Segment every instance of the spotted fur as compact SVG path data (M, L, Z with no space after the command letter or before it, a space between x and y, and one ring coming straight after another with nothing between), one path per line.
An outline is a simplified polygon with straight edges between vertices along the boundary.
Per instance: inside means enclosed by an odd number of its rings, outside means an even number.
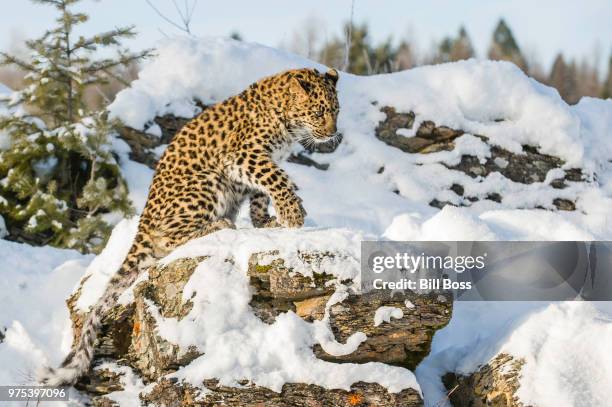
M250 198L250 215L254 227L281 226L295 228L303 226L305 213L295 185L277 163L277 157L284 155L294 142L311 143L324 142L337 135L336 120L339 108L336 91L337 71L330 70L323 74L313 69L301 69L288 71L258 81L241 93L206 109L182 128L169 145L158 163L134 242L123 264L110 281L104 294L89 314L83 326L80 338L59 368L45 370L40 376L42 382L49 385L73 384L89 370L99 329L104 316L116 303L123 292L134 283L141 270L151 265L153 260L165 256L174 248L190 240L224 228L232 228L239 207L246 198ZM268 212L270 200L274 206L277 217L271 217Z

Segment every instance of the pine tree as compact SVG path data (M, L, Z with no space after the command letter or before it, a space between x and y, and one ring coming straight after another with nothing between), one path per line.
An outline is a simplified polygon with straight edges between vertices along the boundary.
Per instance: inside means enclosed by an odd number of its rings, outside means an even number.
M601 85L599 79L599 73L596 65L591 65L587 59L583 59L577 68L577 73L576 77L577 85L577 95L578 99L584 96L595 97L599 96L601 92Z
M450 61L457 61L472 58L475 56L474 50L470 39L463 25L459 30L458 37L454 40L450 49L449 56Z
M446 37L437 45L436 51L431 62L435 64L450 62L468 59L474 57L475 53L470 39L463 25L459 30L458 34L456 38Z
M601 97L605 99L608 98L612 98L612 53L610 54L608 65L608 70L606 78L603 84L601 93Z
M371 43L367 24L357 25L353 24L349 29L349 23L346 23L344 32L351 32L351 42L350 46L347 71L351 73L362 75L367 75L390 72L396 69L397 65L397 50L392 45L390 38L374 47ZM338 68L343 65L346 43L346 39L340 39L336 38L324 45L319 54L319 60L326 65Z
M445 37L438 45L437 49L433 58L432 63L436 64L449 62L451 61L450 57L451 51L453 44L453 40L449 37Z
M398 47L396 54L396 60L394 70L404 70L412 68L416 65L417 62L415 53L412 45L409 41L403 40Z
M552 67L548 82L548 84L557 89L561 97L568 103L576 103L579 98L577 87L577 74L576 65L574 61L568 64L566 63L562 54L560 53L556 57Z
M512 62L519 66L523 71L528 72L528 67L526 61L515 39L511 30L504 19L500 19L494 31L488 54L489 59L496 60L504 60Z
M371 74L375 73L374 69L375 61L372 60L372 52L369 41L369 31L367 26L365 23L360 26L354 24L351 29L351 46L349 52L349 59L348 72L359 74ZM349 32L348 24L344 31Z
M116 57L94 59L95 52L110 46L119 47L122 40L135 35L133 27L119 28L87 38L73 34L76 27L89 19L86 14L72 11L72 7L82 0L31 0L35 3L54 7L58 14L56 25L38 38L26 42L31 57L26 60L7 53L0 53L0 65L14 65L26 72L24 88L11 96L11 105L24 104L30 113L0 117L0 130L10 134L10 147L0 153L0 213L5 218L8 229L15 232L15 237L28 242L74 248L84 252L99 250L105 242L110 230L108 220L112 213L130 214L132 210L127 194L127 189L111 147L111 138L116 123L110 122L104 113L88 112L83 97L85 89L107 83L115 68L127 65L148 55L149 51L134 53L121 49Z

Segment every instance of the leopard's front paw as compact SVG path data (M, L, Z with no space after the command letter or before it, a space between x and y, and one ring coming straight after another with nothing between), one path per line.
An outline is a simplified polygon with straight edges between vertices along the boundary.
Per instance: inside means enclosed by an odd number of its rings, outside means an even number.
M266 228L277 228L282 226L278 221L276 217L275 216L271 216L271 217L264 222L263 222L261 227Z
M303 207L301 203L301 199L296 196L294 198L286 201L281 204L277 211L279 216L279 220L278 221L282 226L290 228L298 228L304 226L304 217L306 216L306 212Z

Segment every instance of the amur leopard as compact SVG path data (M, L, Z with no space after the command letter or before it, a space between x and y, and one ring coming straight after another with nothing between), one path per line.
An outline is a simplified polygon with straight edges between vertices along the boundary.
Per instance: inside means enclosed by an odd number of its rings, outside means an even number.
M41 382L50 385L73 384L89 370L99 329L104 316L116 303L123 292L134 283L141 270L151 265L153 260L163 257L176 247L190 240L232 226L238 209L247 197L250 201L250 216L254 227L269 227L280 226L294 228L303 226L305 213L295 185L274 160L296 142L309 143L325 142L337 134L336 121L339 109L336 88L338 73L333 68L322 74L314 69L295 69L265 78L251 85L241 93L204 110L177 133L158 162L147 200L133 244L123 264L107 285L106 291L89 313L81 331L79 339L59 368L47 368L39 375ZM272 218L267 211L271 199L277 216Z

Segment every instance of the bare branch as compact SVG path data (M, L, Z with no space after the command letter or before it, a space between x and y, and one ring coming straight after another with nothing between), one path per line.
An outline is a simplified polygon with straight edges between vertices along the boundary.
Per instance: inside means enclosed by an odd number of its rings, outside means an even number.
M178 14L180 21L180 23L177 22L165 15L153 4L151 0L145 0L146 2L162 19L176 28L192 36L191 27L191 22L193 17L197 2L197 0L193 0L190 7L188 0L184 0L184 8L182 8L176 0L172 0L174 7Z
M164 20L175 27L176 28L182 31L185 31L185 29L175 22L167 17L162 13L154 6L150 0L145 0L148 5Z
M352 30L353 24L354 10L355 0L351 0L351 10L349 23L347 31L347 36L345 44L345 57L343 66L342 70L347 71L349 67L349 56L351 47L352 37Z

